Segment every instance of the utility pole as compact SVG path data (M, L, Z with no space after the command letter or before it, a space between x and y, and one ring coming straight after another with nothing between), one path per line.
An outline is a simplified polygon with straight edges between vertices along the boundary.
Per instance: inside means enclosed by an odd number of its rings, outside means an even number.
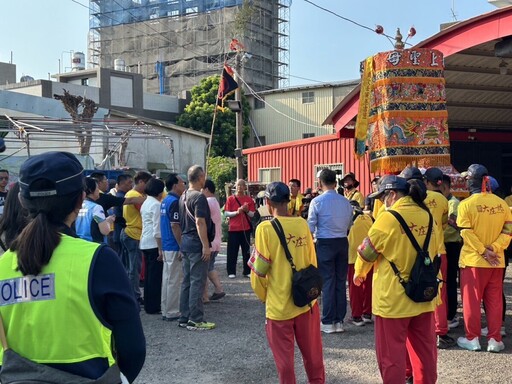
M242 155L243 141L243 132L242 99L242 95L241 86L242 82L239 77L241 73L242 67L242 62L241 57L243 54L243 52L239 50L236 55L235 60L236 73L235 80L239 85L235 92L235 98L240 104L240 110L236 114L236 143L235 154L237 166L237 179L244 179L243 170L243 159Z

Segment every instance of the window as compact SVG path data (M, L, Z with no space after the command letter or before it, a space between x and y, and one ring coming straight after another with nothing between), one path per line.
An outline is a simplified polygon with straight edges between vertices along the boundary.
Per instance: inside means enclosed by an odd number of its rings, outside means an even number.
M266 145L266 137L264 136L256 136L258 137L254 137L254 147L262 146ZM260 143L261 141L261 145Z
M317 173L325 168L330 169L336 172L336 179L339 181L342 177L344 173L344 167L343 163L336 163L334 164L325 164L315 165L314 168L314 189L318 188L318 186Z
M315 133L303 133L302 135L303 139L314 137L315 137Z
M262 100L260 100L256 98L254 104L254 109L264 109L265 107L265 103L264 99Z
M302 102L303 104L314 103L314 92L312 91L308 91L306 92L302 92Z
M89 80L88 78L84 78L82 79L81 80L81 85L84 86L88 86Z
M259 178L260 182L265 183L269 183L275 181L281 181L281 168L260 168L259 171Z

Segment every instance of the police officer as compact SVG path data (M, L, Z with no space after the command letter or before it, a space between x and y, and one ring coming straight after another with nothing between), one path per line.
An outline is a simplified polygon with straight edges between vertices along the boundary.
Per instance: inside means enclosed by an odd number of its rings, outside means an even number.
M20 195L23 206L27 208L32 220L11 245L11 249L0 258L0 293L0 310L10 348L26 358L78 376L94 379L114 370L114 359L110 341L115 346L117 366L131 383L137 376L145 360L145 341L137 305L124 269L116 254L106 246L79 239L70 228L76 217L84 199L82 166L73 154L63 152L49 152L29 158L20 168ZM117 372L117 378L107 382L116 383L122 382Z

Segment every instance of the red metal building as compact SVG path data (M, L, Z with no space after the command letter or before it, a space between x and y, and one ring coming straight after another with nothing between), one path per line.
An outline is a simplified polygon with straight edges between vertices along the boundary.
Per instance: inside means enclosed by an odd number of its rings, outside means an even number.
M445 70L452 162L457 169L463 170L472 163L483 163L507 190L512 184L512 71L512 45L512 6L499 9L456 24L420 43L415 47L438 49L445 55ZM284 181L294 178L302 180L303 188L314 187L316 170L326 165L334 164L342 173L354 172L361 183L360 189L365 193L369 193L369 182L373 176L369 171L368 159L357 160L354 155L353 123L356 119L359 102L359 87L357 87L331 112L324 124L334 124L337 134L248 149L244 151L248 159L248 180L253 181L270 181L262 179L269 176L268 169L280 170L270 174Z

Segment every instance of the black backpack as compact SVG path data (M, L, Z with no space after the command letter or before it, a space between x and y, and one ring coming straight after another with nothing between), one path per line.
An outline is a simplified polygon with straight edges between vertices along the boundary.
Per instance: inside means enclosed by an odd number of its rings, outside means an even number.
M277 218L275 218L270 221L280 240L282 247L284 248L285 254L292 268L292 295L295 306L302 307L307 305L311 307L311 302L319 297L321 294L323 284L323 280L317 267L311 265L301 270L297 270L290 252L287 245L283 228Z
M440 268L440 257L436 255L433 260L429 257L428 247L432 232L433 226L433 217L429 211L429 222L428 231L422 248L421 248L401 215L397 211L388 210L398 220L417 252L416 260L410 272L409 279L407 282L402 278L398 269L394 263L389 261L395 274L404 288L407 296L412 300L419 303L432 301L437 295L440 281L437 276Z

